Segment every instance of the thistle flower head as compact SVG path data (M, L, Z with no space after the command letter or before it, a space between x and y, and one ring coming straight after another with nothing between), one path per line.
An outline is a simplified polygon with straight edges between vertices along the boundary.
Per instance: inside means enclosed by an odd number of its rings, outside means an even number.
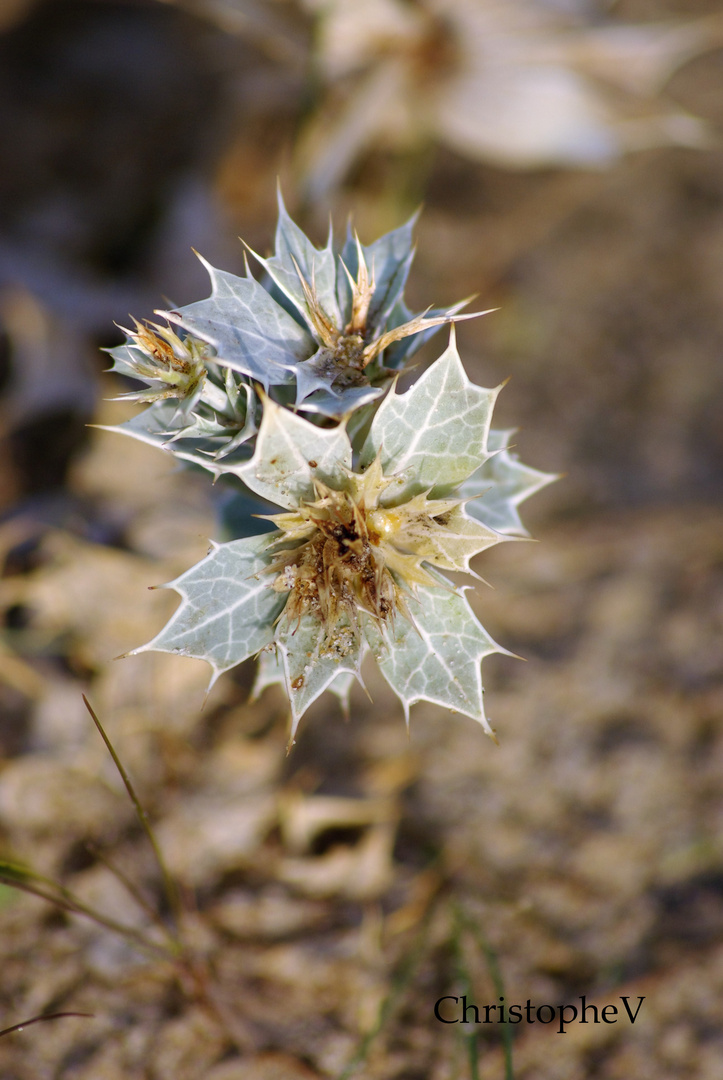
M113 360L112 372L146 382L148 389L120 395L114 399L148 404L148 408L123 424L105 427L173 452L182 459L214 472L219 459L234 455L237 450L248 456L245 445L256 433L256 396L251 386L229 368L223 369L215 361L208 343L182 331L179 335L171 327L149 322L143 324L134 319L134 330L124 329L129 338L125 345L109 350Z
M276 554L268 569L276 575L273 586L277 592L289 594L282 616L293 626L305 615L315 616L324 627L329 640L336 635L341 624L352 628L355 640L359 639L359 612L365 612L381 624L394 613L396 585L385 564L378 546L376 534L370 532L366 505L349 491L338 491L317 480L314 485L317 498L310 502L301 501L295 512L276 515L271 518L281 532L279 543L284 545ZM295 541L294 546L289 549L288 541Z
M382 633L398 612L413 622L405 595L418 584L439 584L424 568L418 550L425 529L431 534L443 528L441 516L460 504L455 500L429 502L421 495L393 510L383 509L380 499L395 479L384 477L379 456L363 474L348 472L346 490L338 491L315 479L315 501L301 501L296 511L270 517L281 532L280 549L268 569L275 573L274 590L290 593L282 616L292 624L298 624L304 614L318 618L329 640L337 640L340 624L352 630L354 644L360 641L359 615L370 615ZM348 642L347 653L352 644L347 633L341 638Z
M269 517L282 534L278 543L283 546L268 569L276 573L274 589L290 594L282 615L294 624L305 614L314 614L326 629L327 636L333 637L340 622L352 628L355 642L360 640L359 614L369 615L383 635L398 613L415 625L409 602L415 600L418 586L438 587L445 582L431 568L469 572L469 557L498 539L490 530L466 516L463 510L465 500L460 498L430 499L428 490L395 505L385 506L385 495L401 481L398 476L384 476L380 451L364 473L347 472L345 490L338 491L315 479L315 501L301 501L295 511Z
M128 336L126 348L113 351L122 355L116 356L115 370L141 380L149 386L149 390L133 392L122 395L122 399L151 403L173 398L180 401L197 400L202 390L207 371L204 365L209 352L208 344L189 335L182 338L170 327L151 322L142 323L134 319L134 330L121 327Z
M402 298L413 255L412 230L416 217L366 248L351 232L339 252L335 251L331 230L324 248L315 248L289 216L280 195L275 252L269 259L250 252L268 275L261 283L251 276L248 266L245 278L217 269L203 260L212 281L211 297L165 314L168 319L213 346L216 362L239 372L266 388L296 383L296 408L332 417L341 417L378 397L396 369L442 324L476 316L457 314L464 303L415 315L408 310Z
M332 392L340 393L349 388L370 385L367 369L394 343L445 323L476 316L472 315L457 316L450 310L447 314L428 316L426 312L385 330L381 321L375 317L372 306L377 288L374 269L367 266L364 250L355 232L353 239L356 253L357 275L355 279L341 255L338 262L346 278L350 295L343 314L336 320L326 312L318 293L312 263L312 277L310 282L305 279L297 261L293 259L306 305L306 316L318 346L317 353L297 369L297 383L302 387L302 398L312 391L311 382L316 379L328 384ZM379 368L373 374L377 381L393 374L393 369Z

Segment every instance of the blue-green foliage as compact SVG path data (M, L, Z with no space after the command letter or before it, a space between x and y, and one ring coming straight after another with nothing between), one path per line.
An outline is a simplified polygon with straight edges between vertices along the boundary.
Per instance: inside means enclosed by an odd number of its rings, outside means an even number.
M230 477L236 493L223 512L239 538L213 547L206 558L171 584L183 601L166 627L141 649L179 653L208 661L214 678L249 657L261 654L257 690L276 682L285 686L291 704L292 737L303 711L327 688L346 704L365 657L373 655L408 716L410 704L424 699L468 714L491 732L485 714L479 661L500 649L481 626L464 595L443 572L470 572L469 559L489 546L525 534L517 509L522 500L555 478L520 464L509 445L511 433L489 429L497 391L475 386L467 378L451 331L449 347L405 394L384 393L395 373L437 326L473 316L457 314L460 306L413 315L402 298L413 255L412 220L366 247L350 232L339 252L330 233L325 247L316 249L289 216L280 197L274 255L257 259L264 277L238 276L207 266L213 287L209 298L163 314L170 325L136 323L125 345L112 351L115 372L142 380L147 388L123 396L147 407L115 430L151 444L215 475ZM238 520L238 511L253 512L254 499L283 508L266 534Z

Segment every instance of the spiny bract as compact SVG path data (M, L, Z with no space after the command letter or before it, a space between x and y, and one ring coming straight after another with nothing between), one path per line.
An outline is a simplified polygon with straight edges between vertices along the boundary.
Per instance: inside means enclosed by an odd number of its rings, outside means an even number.
M212 680L249 657L260 656L256 692L273 683L284 684L292 705L292 741L302 713L327 688L345 705L366 654L372 654L408 716L411 704L425 699L474 717L491 733L484 711L480 661L491 652L503 652L481 626L460 589L444 575L470 572L470 559L487 547L524 534L518 504L555 477L521 465L509 448L511 433L489 430L497 392L472 385L461 364L452 327L449 348L404 394L383 389L418 344L441 324L462 318L455 308L413 316L401 298L412 257L412 221L365 248L352 234L337 255L330 235L326 247L317 250L290 219L280 199L275 255L259 260L268 277L263 283L209 268L213 286L211 298L165 314L170 325L136 323L125 345L112 351L115 371L145 381L147 389L123 396L148 405L144 412L114 429L153 444L219 476L227 474L246 496L281 506L283 512L268 517L275 531L213 545L207 557L167 586L179 592L182 602L164 630L135 652L158 650L204 659L212 667Z

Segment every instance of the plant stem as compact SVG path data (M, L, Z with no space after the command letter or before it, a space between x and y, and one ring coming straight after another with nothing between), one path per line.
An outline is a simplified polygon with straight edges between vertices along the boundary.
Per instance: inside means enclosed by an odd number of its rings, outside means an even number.
M100 925L132 941L142 949L155 955L170 959L168 949L150 941L140 932L134 928L108 918L84 903L63 888L49 880L49 884L59 891L60 895L54 895L26 880L19 879L0 868L0 882L18 890L38 897L70 913L83 915Z
M36 1016L7 1028L0 1030L0 1037L16 1032L20 1032L27 1027L37 1023L64 1018L77 1017L94 1018L94 1014L82 1012L58 1012L60 1013L44 1014Z
M183 911L178 889L167 867L160 848L145 811L137 795L130 779L101 723L85 695L83 695L83 701L111 756L132 802L139 820L149 841L162 876L165 893L174 924L174 942L176 949L180 948L179 935Z

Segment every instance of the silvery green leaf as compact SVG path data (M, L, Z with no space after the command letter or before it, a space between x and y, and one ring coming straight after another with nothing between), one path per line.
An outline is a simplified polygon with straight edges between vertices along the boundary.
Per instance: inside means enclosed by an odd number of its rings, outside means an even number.
M534 469L519 462L518 457L508 449L513 430L491 430L489 434L488 447L492 455L460 486L459 495L470 500L465 504L469 514L486 525L503 534L529 535L522 523L517 508L523 501L555 480L558 476Z
M334 418L346 415L383 394L383 389L373 387L368 384L334 389L334 381L340 374L339 367L330 362L329 352L323 346L310 359L299 364L295 370L297 389L296 405L306 411Z
M227 368L226 388L229 402L236 417L243 421L241 425L226 443L216 452L216 458L221 459L229 456L240 446L251 439L257 432L255 409L256 398L251 387L243 383L239 385L235 383L231 370Z
M255 402L253 392L249 384L242 380L238 380L231 368L224 369L223 384L227 402L234 416L243 418L247 418L252 415Z
M215 451L214 458L217 461L221 461L232 456L243 444L251 440L256 432L256 426L253 417L250 416L243 428L238 431L229 438L228 433L225 437L229 441L223 442L220 448Z
M195 414L190 417L190 422L169 432L169 436L166 445L166 449L174 449L171 444L181 439L207 440L214 439L224 436L228 436L228 426L221 423L216 416L202 416Z
M370 386L347 387L338 393L330 389L317 390L304 399L302 405L303 411L331 418L338 418L347 416L378 398L384 392L382 388ZM301 386L301 378L297 381Z
M132 655L147 651L169 652L204 660L212 667L211 686L220 674L258 652L273 640L275 621L287 600L272 588L272 577L266 572L270 559L268 555L269 536L259 536L214 546L207 557L163 588L173 588L181 597L182 603L161 632L145 645L133 651Z
M303 615L300 620L287 624L283 617L276 636L278 650L283 664L286 687L291 706L292 720L290 738L292 743L302 714L325 690L331 688L340 674L357 675L361 660L361 647L347 624L342 622L335 628L333 638L329 642L326 629L317 617L312 615Z
M161 313L165 318L182 326L186 331L211 344L217 352L216 362L234 369L258 381L266 388L271 384L277 385L293 381L293 366L313 353L315 345L309 333L291 315L275 302L263 286L252 277L240 277L213 267L201 258L208 271L212 281L212 292L210 297L177 310Z
M308 396L316 391L331 392L331 386L339 370L330 370L329 350L322 346L308 359L299 363L294 370L297 388L296 404L299 408Z
M263 398L263 414L253 458L244 464L229 466L223 461L218 467L220 472L231 472L242 480L250 489L263 498L287 508L297 505L300 500L314 500L313 478L316 477L336 488L343 486L346 469L351 468L352 454L351 445L343 425L324 429L313 424L302 417L278 405L270 399Z
M279 216L276 233L275 255L267 260L253 253L278 287L292 302L305 320L308 313L307 303L299 275L313 288L320 305L335 325L339 326L340 314L336 291L336 259L333 251L331 233L324 249L316 249L288 214L279 190L278 195Z
M180 433L187 424L185 416L179 415L178 404L174 401L161 401L150 406L128 421L118 425L98 425L99 429L123 434L172 453L181 459L200 466L214 473L218 471L212 460L218 448L218 442L207 434L195 436L189 441L184 438L180 441L176 441Z
M484 389L470 382L461 363L452 329L448 348L405 394L397 395L393 388L378 409L361 453L361 464L364 468L380 453L385 475L400 474L404 483L391 489L389 498L397 502L419 492L431 489L453 489L479 467L488 457L487 440L492 412L499 389Z
M417 590L418 603L409 605L417 629L406 618L398 616L384 639L370 618L365 620L365 634L384 676L401 701L408 723L410 706L419 701L428 701L458 711L480 722L488 733L493 734L484 712L483 693L480 665L484 657L496 652L505 652L489 636L476 618L464 596L447 589L419 586Z
M251 695L252 700L257 700L268 686L278 685L286 689L287 677L282 657L278 653L276 647L262 650L258 657L257 671ZM337 669L337 673L326 689L337 697L345 717L349 716L349 698L351 689L355 682L361 682L358 666L353 669ZM358 663L359 667L367 648L363 642Z
M220 421L216 418L208 418L196 415L192 416L190 424L180 430L173 432L167 441L164 448L175 452L175 443L182 440L191 441L202 447L205 452L204 457L207 462L209 456L216 462L231 456L244 444L252 439L257 430L253 414L249 413L241 428ZM210 462L203 466L217 473ZM250 456L247 450L246 457Z
M373 331L380 332L389 328L388 319L390 314L402 295L414 255L413 229L418 217L418 211L405 224L383 236L369 246L362 246L363 257L369 272L375 283L375 287L368 314L368 323ZM351 276L356 280L359 270L359 254L355 238L349 235L343 248L341 257ZM341 272L338 279L338 287L347 321L350 315L351 292L346 274Z
M236 413L240 410L247 414L252 400L249 393L250 389L249 385L243 381L237 381L233 369L228 367L224 369L223 388L230 406ZM245 401L241 400L242 391L245 397Z

